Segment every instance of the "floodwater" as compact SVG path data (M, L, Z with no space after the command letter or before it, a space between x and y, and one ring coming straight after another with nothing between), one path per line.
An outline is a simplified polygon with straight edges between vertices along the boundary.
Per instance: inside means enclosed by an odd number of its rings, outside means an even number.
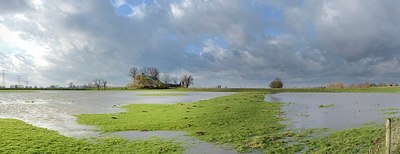
M118 132L102 134L102 137L119 137L126 138L132 140L143 140L148 139L152 137L158 137L158 138L167 140L172 139L177 143L182 143L184 147L186 147L187 148L185 152L187 154L200 154L198 153L207 154L234 154L238 153L237 151L229 147L224 147L220 145L214 145L200 140L190 136L187 136L187 133L182 131L150 131L146 132L136 131L121 131L123 132ZM254 153L259 151L255 151L251 153Z
M335 130L357 127L363 124L371 122L383 123L387 117L398 116L398 112L400 108L400 94L388 93L278 93L280 94L267 95L265 100L269 102L283 102L287 104L283 108L287 120L283 123L288 125L291 128L303 128L307 129L312 128L329 128Z
M46 128L56 131L68 137L100 137L105 135L94 131L93 127L77 124L76 119L73 115L79 114L102 113L114 113L123 111L119 106L130 104L169 104L189 102L210 99L215 97L227 95L232 93L218 92L156 92L156 94L165 93L182 93L185 95L179 96L140 96L140 94L152 94L155 92L137 91L48 91L28 91L26 92L0 92L0 118L10 118L19 119L35 126ZM164 138L176 138L180 141L188 141L191 145L186 153L235 153L235 150L228 150L219 146L210 144L184 135L184 132L165 131L153 132L141 132L129 131L127 132L118 132L113 134L119 136L135 136L135 139L146 138L153 136Z

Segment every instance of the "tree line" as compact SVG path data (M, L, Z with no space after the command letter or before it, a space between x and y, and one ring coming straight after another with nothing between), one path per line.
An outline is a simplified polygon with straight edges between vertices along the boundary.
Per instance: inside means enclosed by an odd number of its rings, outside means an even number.
M71 81L68 85L68 89L82 89L97 88L95 89L99 90L103 89L106 90L107 88L108 81L103 79L97 79L97 78L92 81L94 82L89 82L88 84L80 85L76 85L72 82Z

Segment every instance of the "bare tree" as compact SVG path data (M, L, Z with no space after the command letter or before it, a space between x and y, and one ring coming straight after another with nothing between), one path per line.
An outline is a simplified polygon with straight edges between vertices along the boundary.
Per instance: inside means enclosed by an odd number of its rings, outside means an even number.
M172 75L171 80L174 84L177 84L179 80L178 77L174 76L173 77Z
M150 76L150 67L143 67L140 71L143 75L148 76Z
M134 67L132 67L129 72L129 74L132 78L133 80L136 76L136 74L137 76L139 72L138 68Z
M161 77L161 81L165 84L169 84L171 82L171 78L170 75L166 74L163 74Z
M158 69L154 67L150 67L149 70L149 76L154 79L157 80L159 80L160 73Z
M160 73L158 69L154 67L145 67L141 69L141 73L145 75L146 76L150 77L156 80L159 80L159 77Z
M184 74L181 78L181 82L183 87L187 88L191 85L193 85L193 82L194 78L190 75L185 74L185 76Z
M102 83L104 90L106 90L107 82L109 81L103 80L102 79Z
M100 79L96 79L92 82L94 82L94 86L98 89L96 90L100 90L101 85L102 87L102 81L104 80Z

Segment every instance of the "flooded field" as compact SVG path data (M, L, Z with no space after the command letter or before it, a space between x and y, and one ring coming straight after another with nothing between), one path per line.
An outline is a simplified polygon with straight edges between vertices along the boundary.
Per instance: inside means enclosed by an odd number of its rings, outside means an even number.
M10 118L19 119L35 126L42 127L57 131L65 136L82 138L83 137L105 137L114 136L137 140L147 139L154 136L163 139L172 139L183 144L187 149L185 153L237 153L232 149L224 148L218 145L215 145L187 136L185 132L175 131L151 131L147 132L135 131L130 131L101 134L97 132L91 126L80 125L76 123L76 119L73 115L79 114L102 113L114 113L124 111L119 106L130 104L168 104L194 102L194 101L210 99L216 97L231 94L229 93L207 92L141 92L137 91L133 92L91 91L38 91L24 92L4 92L0 93L0 118Z
M162 139L174 139L175 142L182 143L184 147L187 147L187 151L186 149L185 153L188 154L209 153L214 154L234 154L239 153L234 150L234 149L227 147L223 147L220 145L216 145L208 143L187 135L187 133L182 131L150 131L146 132L138 131L121 131L123 132L118 132L102 134L101 136L108 137L119 137L126 138L132 140L144 140L156 136ZM253 151L251 152L247 152L250 153L261 153L258 151Z
M178 96L139 96L143 94L152 94L155 92L147 92L131 91L124 92L100 91L34 91L28 92L0 92L0 118L13 118L22 120L32 125L46 128L57 131L65 136L74 137L81 137L96 136L99 134L93 131L92 127L77 124L76 119L73 115L79 114L100 113L113 113L123 111L118 107L127 104L171 104L181 102L190 102L212 98L229 94L230 93L200 92L182 92L182 95ZM168 92L157 92L157 94L168 94Z
M384 123L385 118L397 115L400 107L400 94L384 93L278 93L280 94L267 95L266 100L272 102L283 102L287 104L283 108L286 118L285 124L292 128L328 128L336 130L356 127L369 122L373 122Z

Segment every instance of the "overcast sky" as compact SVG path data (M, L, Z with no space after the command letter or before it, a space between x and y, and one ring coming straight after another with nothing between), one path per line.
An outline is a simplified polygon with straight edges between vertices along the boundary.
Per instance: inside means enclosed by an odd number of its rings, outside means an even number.
M21 81L28 81L30 85L46 86L51 84L66 85L70 82L82 84L101 78L108 80L111 85L125 85L129 80L128 72L130 67L157 67L162 72L174 75L193 74L195 87L213 87L217 85L232 87L266 87L268 83L276 77L280 77L287 87L320 86L330 82L341 81L347 83L374 82L400 82L400 1L388 0L295 0L289 1L273 0L112 0L0 0L0 70L6 70L6 79L7 85L15 84L19 74Z

